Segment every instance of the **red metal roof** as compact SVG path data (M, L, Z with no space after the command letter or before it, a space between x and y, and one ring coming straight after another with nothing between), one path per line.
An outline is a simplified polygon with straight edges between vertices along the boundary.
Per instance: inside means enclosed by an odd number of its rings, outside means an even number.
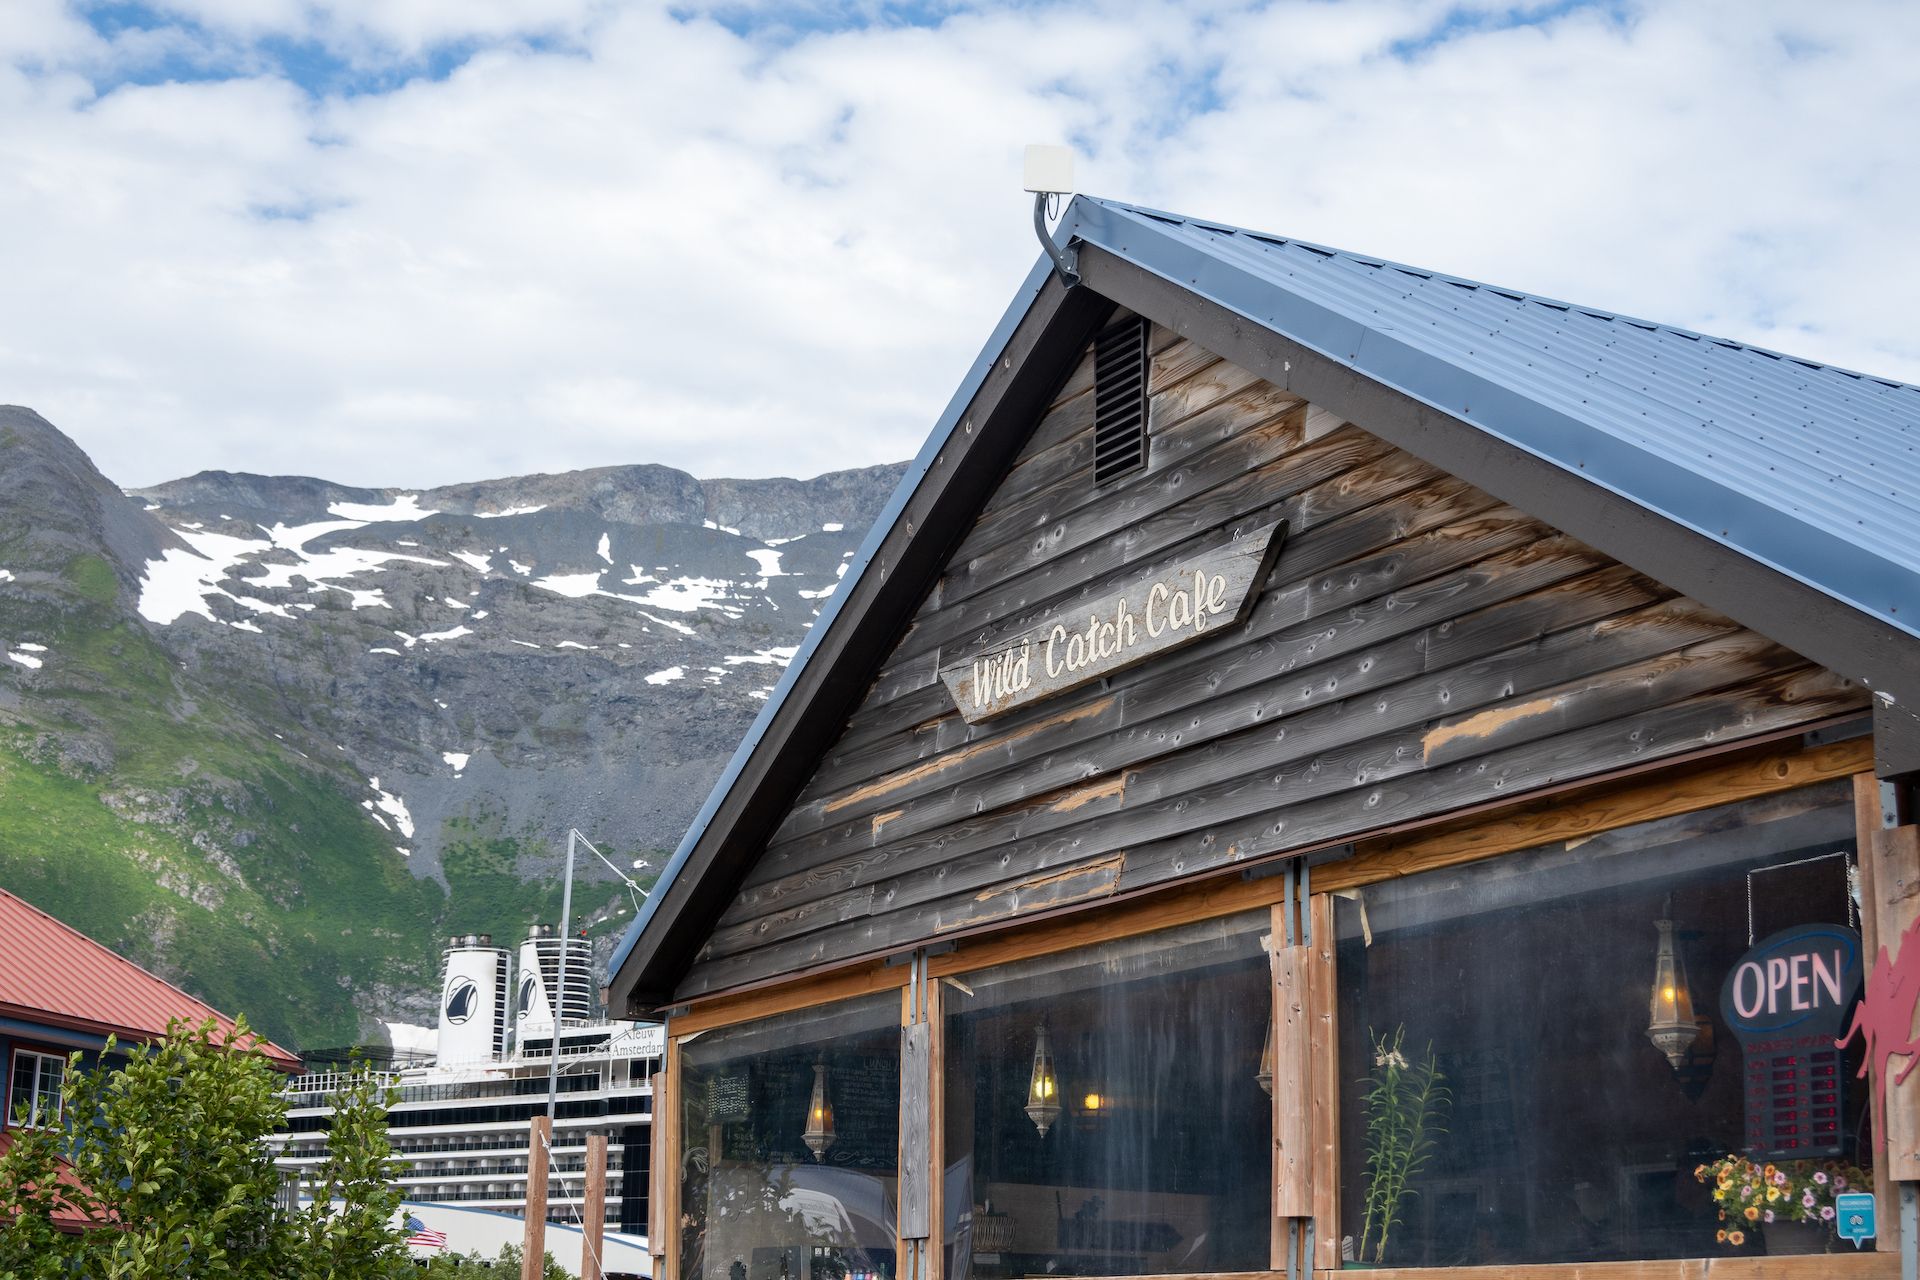
M233 1030L231 1019L12 894L0 888L0 1016L117 1037L124 1042L146 1041L163 1035L170 1019L179 1018L196 1025L211 1017L223 1034ZM258 1043L278 1069L300 1071L298 1056L262 1038Z
M51 1222L57 1229L71 1234L86 1230L95 1224L76 1209L66 1197L58 1194L50 1216ZM85 1189L66 1160L58 1159L56 1173L56 1188L68 1191ZM0 1157L8 1153L14 1141L13 1133L0 1130Z

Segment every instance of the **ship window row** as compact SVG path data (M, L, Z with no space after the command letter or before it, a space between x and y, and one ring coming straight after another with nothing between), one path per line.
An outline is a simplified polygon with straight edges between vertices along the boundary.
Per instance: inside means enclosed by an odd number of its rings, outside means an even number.
M480 1083L459 1083L397 1086L397 1100L400 1104L443 1100L546 1095L549 1082L545 1077L528 1077L517 1079ZM288 1089L289 1105L303 1108L328 1105L332 1096L355 1083L357 1076L330 1073L316 1082L303 1080ZM562 1076L557 1082L558 1091L563 1093L595 1090L600 1087L600 1074L595 1072ZM382 1083L396 1084L391 1077Z
M495 1124L524 1122L545 1111L545 1103L528 1103L521 1105L498 1105L441 1108L430 1111L398 1111L388 1114L389 1129L466 1124ZM593 1119L610 1114L651 1114L650 1098L637 1098L628 1100L559 1102L556 1111L559 1120ZM288 1119L288 1131L296 1133L325 1132L329 1127L329 1117L322 1115L294 1115Z

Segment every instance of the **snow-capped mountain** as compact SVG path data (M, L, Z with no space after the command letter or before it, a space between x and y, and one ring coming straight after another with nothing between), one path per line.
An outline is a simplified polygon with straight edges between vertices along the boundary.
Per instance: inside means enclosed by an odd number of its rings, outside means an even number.
M557 864L568 827L577 825L643 885L658 870L827 599L902 472L896 465L795 480L705 480L647 464L423 489L357 489L308 478L206 473L121 495L45 420L20 409L0 413L0 786L12 751L17 771L51 770L88 786L118 826L123 861L152 861L152 883L179 885L142 906L147 922L119 930L165 970L216 996L178 943L194 910L274 881L256 926L222 923L267 949L291 944L265 904L327 900L326 916L358 940L400 927L369 908L374 894L419 901L402 914L429 936L388 940L405 962L343 979L363 1031L374 1019L420 1020L435 931L515 932L557 898ZM26 884L85 913L86 879L0 852L0 885ZM610 940L633 913L634 894L596 862L581 897L601 936ZM281 791L316 778L349 816L295 820ZM316 1010L268 1021L300 1039L347 1033L338 1016ZM47 512L59 489L73 528L49 542ZM349 884L333 851L364 845L356 878L380 884ZM269 828L286 851L250 870ZM153 732L179 739L152 753L128 747ZM141 853L136 838L164 830L171 849ZM252 743L229 758L212 746ZM286 867L312 858L311 875Z

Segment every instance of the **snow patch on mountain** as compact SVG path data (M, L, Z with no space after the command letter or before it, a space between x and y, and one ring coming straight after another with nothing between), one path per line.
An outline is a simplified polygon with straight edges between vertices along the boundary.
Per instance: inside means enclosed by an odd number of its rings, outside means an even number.
M600 571L588 571L574 574L551 574L533 581L532 585L570 598L580 598L599 593ZM516 562L515 569L520 567Z
M798 646L780 646L759 650L752 655L724 657L723 661L728 667L745 664L765 664L778 666L784 668L798 651Z
M433 510L424 510L419 507L419 494L406 494L387 504L376 505L372 504L334 503L327 508L329 512L345 519L368 523L390 521L414 521L423 519L439 513Z
M391 819L393 826L405 838L412 839L414 835L414 821L404 801L396 794L382 789L378 777L368 778L369 787L375 792L375 799L362 802L368 808L387 815Z

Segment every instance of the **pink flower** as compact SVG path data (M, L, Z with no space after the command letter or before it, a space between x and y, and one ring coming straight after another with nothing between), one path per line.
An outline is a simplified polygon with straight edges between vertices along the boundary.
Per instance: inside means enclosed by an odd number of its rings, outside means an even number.
M1837 1191L1845 1190L1848 1184L1844 1176L1840 1175L1836 1175L1834 1179L1834 1186Z
M1808 1208L1813 1208L1816 1204L1816 1199L1812 1191L1808 1190L1803 1194L1802 1201L1803 1205Z
M1828 1174L1824 1171L1815 1171L1813 1175L1813 1181L1818 1184L1825 1185L1829 1180Z
M1775 1220L1775 1216L1773 1210L1766 1210L1763 1215L1765 1223L1772 1224Z
M1822 1206L1820 1210L1820 1215L1823 1220L1832 1220L1835 1215L1835 1209L1831 1206Z
M1784 1186L1788 1184L1788 1174L1783 1170L1778 1170L1774 1176L1775 1185Z

